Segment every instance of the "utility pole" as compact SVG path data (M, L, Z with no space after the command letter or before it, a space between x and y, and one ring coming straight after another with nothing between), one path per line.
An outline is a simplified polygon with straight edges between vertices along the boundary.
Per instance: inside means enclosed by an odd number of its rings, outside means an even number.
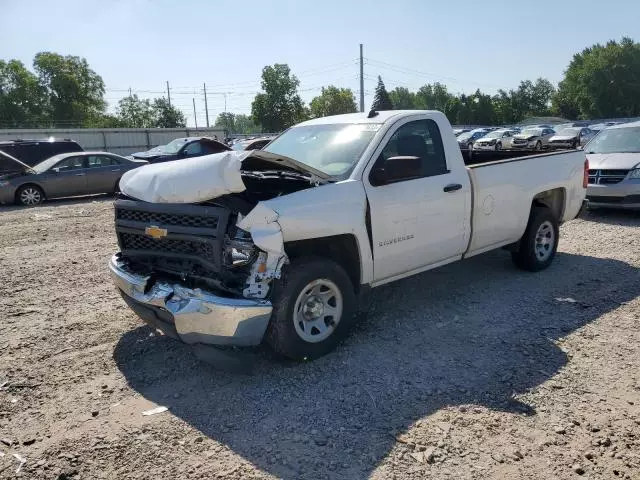
M170 92L169 82L167 80L166 83L167 91L168 101L169 107L171 107L171 103Z
M195 128L197 131L197 120L196 111L195 102L195 98L192 98L193 106L194 118Z
M364 83L363 62L363 44L360 44L360 112L364 112Z
M205 107L206 119L206 125L208 129L210 127L209 120L208 107L207 98L206 83L203 84L204 94Z
M129 89L129 97L132 98L132 90L130 86Z

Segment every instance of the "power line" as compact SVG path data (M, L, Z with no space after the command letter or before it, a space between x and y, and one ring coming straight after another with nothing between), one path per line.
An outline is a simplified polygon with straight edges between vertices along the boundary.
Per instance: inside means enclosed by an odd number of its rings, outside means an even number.
M454 77L445 76L428 72L421 71L410 68L397 65L368 58L365 58L365 63L374 67L414 76L432 79L441 79L455 83L464 84L470 84L483 87L504 89L508 87L498 85L481 83L468 80L461 80Z

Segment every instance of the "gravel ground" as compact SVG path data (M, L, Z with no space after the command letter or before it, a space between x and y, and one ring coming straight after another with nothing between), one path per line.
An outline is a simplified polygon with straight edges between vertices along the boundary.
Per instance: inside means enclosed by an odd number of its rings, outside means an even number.
M110 198L51 203L36 209L4 208L0 210L0 290L3 314L0 329L0 478L43 479L233 478L386 479L497 479L640 478L640 214L597 212L563 226L558 257L549 270L535 274L514 270L505 251L494 252L374 290L372 309L335 353L309 364L290 364L260 351L253 355L253 374L222 372L196 359L188 348L143 326L124 304L109 281L105 262L116 249ZM169 410L149 417L141 413L159 405Z

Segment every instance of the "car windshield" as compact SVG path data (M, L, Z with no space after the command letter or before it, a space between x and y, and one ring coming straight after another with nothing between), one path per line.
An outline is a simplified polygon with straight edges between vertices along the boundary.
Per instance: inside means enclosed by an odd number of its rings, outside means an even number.
M332 124L310 125L291 128L271 142L264 150L291 158L332 176L342 175L352 168L358 160L375 134L382 124L364 123L366 124Z
M163 146L157 147L163 154L176 154L185 143L191 139L179 138L181 139L176 139L167 144Z
M557 131L556 135L559 136L573 136L579 133L581 129L582 128L565 128L558 131Z
M38 173L43 173L51 168L60 161L70 156L71 155L65 154L60 154L49 158L39 163L31 168Z
M594 139L590 141L585 149L589 153L640 153L640 127L627 127L625 128L612 128L601 131Z
M473 135L473 133L471 132L466 132L461 134L457 137L458 141L459 141L463 142L470 139Z
M525 136L537 136L541 135L542 131L542 130L537 128L534 128L530 129L526 129L521 131L520 135Z
M485 135L483 138L501 138L505 131L501 131L497 130L498 131L493 131Z

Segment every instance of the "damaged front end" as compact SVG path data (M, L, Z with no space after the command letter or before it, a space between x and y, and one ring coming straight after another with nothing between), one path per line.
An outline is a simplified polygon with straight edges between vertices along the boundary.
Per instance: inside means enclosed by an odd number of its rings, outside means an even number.
M176 163L171 169L169 163L142 167L121 180L122 196L115 201L115 220L120 252L111 260L110 267L114 281L131 307L148 323L188 343L206 343L216 345L254 345L261 342L271 313L271 305L268 300L273 280L278 277L287 259L277 213L260 202L315 186L325 181L312 173L304 173L289 165L274 165L274 159L257 158L250 152L228 152Z

